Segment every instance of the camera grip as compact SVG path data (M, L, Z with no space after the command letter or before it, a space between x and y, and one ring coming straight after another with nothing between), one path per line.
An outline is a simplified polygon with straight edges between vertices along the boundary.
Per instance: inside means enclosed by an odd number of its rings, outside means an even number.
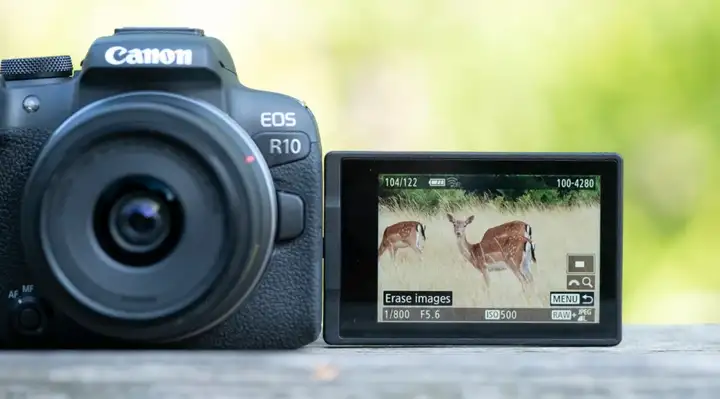
M0 129L0 282L6 286L12 286L23 283L19 281L12 281L26 277L25 264L20 236L20 211L25 183L40 152L50 135L52 131L29 128L11 128L9 129Z

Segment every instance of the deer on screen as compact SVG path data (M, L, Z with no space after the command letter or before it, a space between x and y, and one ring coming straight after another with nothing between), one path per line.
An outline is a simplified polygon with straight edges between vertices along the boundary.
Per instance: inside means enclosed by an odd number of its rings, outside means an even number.
M509 270L516 276L524 291L532 280L529 272L531 263L535 262L535 253L532 241L523 234L505 235L491 235L477 243L472 244L468 242L466 235L466 227L474 220L474 216L459 220L451 214L447 214L448 221L452 224L458 247L462 255L478 270L482 273L486 286L490 288L489 267L503 262Z
M388 226L384 231L378 251L378 259L389 249L391 258L395 262L398 249L403 248L410 248L422 258L422 255L426 239L426 226L419 222L415 221L403 221Z
M525 222L516 220L516 221L507 222L490 228L486 231L481 240L481 242L504 236L524 236L530 243L530 248L532 263L536 263L535 253L536 249L536 245L533 241L531 226ZM528 263L527 269L523 269L523 272L530 282L533 278ZM468 218L471 222L474 218L474 215Z

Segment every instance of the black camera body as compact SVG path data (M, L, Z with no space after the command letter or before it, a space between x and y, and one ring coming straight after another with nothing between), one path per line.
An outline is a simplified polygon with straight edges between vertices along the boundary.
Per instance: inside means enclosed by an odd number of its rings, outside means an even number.
M3 60L0 70L0 301L0 344L4 348L176 348L213 349L297 348L318 339L321 325L322 205L322 164L320 140L315 119L304 103L287 95L250 89L239 84L233 60L224 44L196 29L126 28L94 41L77 72L68 56Z

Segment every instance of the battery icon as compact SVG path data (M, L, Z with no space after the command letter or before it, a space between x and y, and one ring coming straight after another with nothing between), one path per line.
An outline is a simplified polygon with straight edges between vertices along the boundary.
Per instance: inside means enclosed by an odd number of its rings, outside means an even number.
M428 183L430 187L445 187L446 183L446 179L444 178L431 178Z

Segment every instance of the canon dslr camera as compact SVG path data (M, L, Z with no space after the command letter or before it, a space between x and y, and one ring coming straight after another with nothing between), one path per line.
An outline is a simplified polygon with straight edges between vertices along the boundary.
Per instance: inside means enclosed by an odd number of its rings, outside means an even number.
M224 44L196 29L128 28L95 40L77 72L68 56L2 60L0 71L0 285L4 302L0 308L0 345L5 348L43 347L60 348L296 348L316 340L320 333L322 237L321 232L321 146L314 117L301 101L282 94L249 89L239 84L233 60Z

